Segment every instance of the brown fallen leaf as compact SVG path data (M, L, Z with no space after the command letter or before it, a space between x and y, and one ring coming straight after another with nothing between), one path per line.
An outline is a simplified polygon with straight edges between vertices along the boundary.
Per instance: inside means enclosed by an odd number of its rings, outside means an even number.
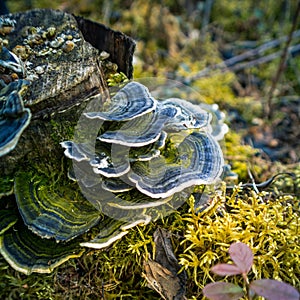
M144 273L143 275L146 279L148 283L148 286L159 293L163 299L168 300L181 300L185 299L186 273L182 271L179 275L180 266L176 258L173 251L172 246L170 239L169 234L166 230L159 228L154 232L154 240L156 248L155 255L155 260L148 258L148 260L144 262Z

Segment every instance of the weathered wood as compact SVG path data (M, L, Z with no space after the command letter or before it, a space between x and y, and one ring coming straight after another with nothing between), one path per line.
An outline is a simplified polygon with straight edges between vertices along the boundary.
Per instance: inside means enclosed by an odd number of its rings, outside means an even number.
M102 24L96 23L92 21L84 19L83 17L75 17L78 23L78 26L82 33L86 41L92 44L91 45L100 50L104 50L110 54L110 60L118 65L120 71L126 74L128 78L131 78L133 70L132 63L133 55L135 47L135 44L131 38L118 31L114 31Z
M30 124L23 133L15 149L0 158L0 175L12 175L23 163L30 164L46 158L50 161L54 157L60 160L63 151L58 142L71 137L72 132L71 128L75 126L87 98L102 91L107 88L106 80L99 53L103 50L109 53L114 63L130 78L132 74L132 57L135 45L133 40L119 32L114 31L103 25L59 11L51 10L35 10L22 13L12 14L5 16L16 22L14 29L4 37L8 42L7 48L17 54L24 61L25 71L24 78L30 80L31 84L23 98L25 106L31 109L32 119Z

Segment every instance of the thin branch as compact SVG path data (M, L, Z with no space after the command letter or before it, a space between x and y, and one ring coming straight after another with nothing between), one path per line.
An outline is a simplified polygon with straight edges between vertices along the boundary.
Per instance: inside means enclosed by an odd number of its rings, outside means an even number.
M258 47L231 58L223 62L210 67L205 68L196 74L185 79L188 82L192 82L198 79L209 75L211 71L217 70L226 71L229 67L231 71L236 69L235 68L234 65L245 60L256 56L261 55L266 51L273 48L278 47L282 43L288 41L288 36L284 36L274 40L269 41ZM254 61L258 64L269 61L280 56L278 51L275 55L271 54L265 57L266 58L265 62L263 57ZM252 66L254 64L250 61L239 65L236 70L239 70L247 67L247 65ZM300 37L300 30L293 31L292 38L296 38ZM291 53L296 52L293 48L289 48ZM240 67L243 65L245 67Z
M269 41L262 45L252 50L250 50L240 55L238 55L225 61L226 66L229 67L233 65L238 62L242 61L251 57L260 55L264 53L265 51L278 46L282 43L287 41L289 36L285 36L271 41ZM298 31L294 31L292 37L296 38L300 37L300 30L296 30Z
M271 61L281 56L282 52L283 51L277 51L277 52L267 55L251 61L238 64L228 69L228 71L234 71L234 72L238 71L252 67ZM300 51L300 44L297 44L297 45L290 47L289 46L288 53L292 55L294 53Z

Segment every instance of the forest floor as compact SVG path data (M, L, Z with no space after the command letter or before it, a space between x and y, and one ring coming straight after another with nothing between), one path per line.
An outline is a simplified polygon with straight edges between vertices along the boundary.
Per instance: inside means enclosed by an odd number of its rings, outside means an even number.
M225 137L226 149L224 153L226 161L237 176L232 183L263 183L279 173L293 173L292 184L289 175L284 175L275 186L266 185L266 190L276 196L279 188L280 197L292 197L295 207L299 207L300 191L300 79L300 51L293 47L299 47L299 21L294 27L296 4L292 1L279 1L278 5L268 0L269 6L252 1L242 4L238 1L215 1L213 7L209 7L210 1L186 1L169 1L164 5L159 1L111 1L74 1L54 1L51 8L60 9L106 24L112 28L126 33L137 41L137 48L134 60L134 78L151 77L162 77L185 83L202 95L199 102L203 101L209 104L216 103L226 115L225 121L230 129L229 137ZM149 290L134 272L140 271L142 263L139 257L138 268L128 261L126 267L114 265L109 271L112 279L109 283L103 282L102 263L105 258L112 265L115 254L116 263L119 258L114 249L100 254L92 252L80 259L71 261L58 268L53 274L40 276L34 275L27 277L14 271L0 259L0 278L3 278L1 299L102 299L155 299L160 299L157 294ZM126 242L131 242L142 235L145 239L139 249L144 255L144 249L152 245L150 241L155 226L147 229L133 231L132 235L117 245L119 250L125 249ZM48 1L19 1L7 2L8 8L13 12L30 8L42 8L49 7ZM189 276L188 295L190 299L200 299L199 285L193 283L195 267L187 266ZM177 218L172 226L171 219L159 224L173 229L176 222L181 224ZM177 255L182 255L179 244L175 242ZM290 49L286 58L282 60L286 46ZM135 258L139 256L128 248L124 253L133 253ZM296 33L289 42L288 38L292 30ZM299 223L299 212L295 212L295 220ZM116 278L116 269L121 274L120 278Z

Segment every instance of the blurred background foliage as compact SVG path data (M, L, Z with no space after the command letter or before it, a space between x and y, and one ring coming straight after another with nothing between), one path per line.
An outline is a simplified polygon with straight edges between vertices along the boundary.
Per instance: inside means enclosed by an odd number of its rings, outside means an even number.
M282 51L286 43L286 37L291 30L295 13L299 4L297 0L250 0L246 1L232 0L167 0L163 1L135 0L71 0L65 1L51 0L7 0L6 5L11 13L37 8L50 8L63 10L107 25L116 30L120 30L136 40L137 46L134 58L134 78L157 76L180 81L193 88L201 95L201 99L189 99L195 102L217 103L226 114L226 120L231 130L223 143L225 159L237 176L232 183L250 181L249 172L256 182L261 182L280 172L295 172L295 178L282 178L273 185L268 195L248 194L240 190L230 195L211 195L212 202L219 203L221 210L226 199L242 199L237 211L248 208L243 212L250 226L260 226L264 236L272 237L263 225L265 217L272 219L272 214L285 214L291 221L282 228L272 223L276 233L292 237L283 254L275 244L271 247L275 257L281 257L263 271L281 279L280 274L286 274L284 279L299 288L299 268L279 270L287 265L291 266L299 255L299 245L295 237L299 231L299 216L297 212L300 186L299 154L300 150L300 96L300 49L299 18L295 29L296 33L290 44L290 51L284 64L280 66ZM228 246L218 249L215 243L204 249L194 242L199 233L201 221L193 209L195 200L191 199L180 212L156 223L132 230L126 237L108 250L91 252L79 259L68 262L49 275L35 275L25 276L14 271L0 258L0 299L101 299L105 293L105 299L160 299L158 295L146 287L146 280L140 280L143 256L152 249L152 234L158 225L172 231L175 253L180 259L189 276L187 291L188 299L201 299L201 288L209 277L209 269L213 264L226 259ZM261 198L275 201L275 206L270 205L270 212L257 217L252 225L249 205ZM220 224L218 232L227 236L227 245L233 242L223 221L215 214L207 214L207 221ZM259 255L258 259L267 255L270 245L261 243L259 251L254 237L251 242ZM271 87L279 67L283 67L283 71L272 92ZM266 115L266 108L271 103L272 114ZM214 235L213 230L201 234ZM244 236L236 234L240 241ZM218 254L218 261L212 253ZM283 205L286 209L281 208L278 201ZM256 269L256 275L262 271Z

